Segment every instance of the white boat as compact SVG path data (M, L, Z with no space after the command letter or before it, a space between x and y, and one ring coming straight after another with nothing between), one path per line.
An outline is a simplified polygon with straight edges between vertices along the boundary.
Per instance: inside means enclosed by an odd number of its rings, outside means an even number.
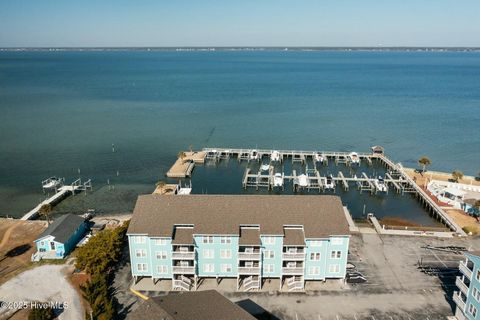
M314 156L314 161L317 162L323 163L324 159L324 156L323 155L319 153L315 153Z
M270 160L273 162L277 162L280 161L280 153L276 150L272 152L270 156Z
M42 187L45 189L53 189L61 186L62 184L62 179L60 179L56 177L50 177L42 182Z
M377 191L382 192L387 192L388 188L383 177L379 176L378 179L375 179L374 182L375 187Z
M326 178L325 184L325 188L328 189L335 189L335 180L334 180L332 175L328 175Z
M360 164L360 158L356 152L351 152L348 156L349 159L352 164Z
M259 155L257 150L254 149L253 151L252 149L249 155L249 160L257 160L259 159Z
M308 185L308 179L307 175L303 174L302 174L298 176L298 185L301 187L307 187Z
M282 173L276 173L274 176L274 187L283 187L284 179L284 177Z
M260 169L262 170L260 171L268 171L270 167L270 165L268 164L262 164Z

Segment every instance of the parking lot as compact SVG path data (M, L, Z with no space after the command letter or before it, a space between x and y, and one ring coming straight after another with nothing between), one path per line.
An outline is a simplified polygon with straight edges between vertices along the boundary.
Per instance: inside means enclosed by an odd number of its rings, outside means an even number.
M463 258L462 254L447 251L442 247L453 246L464 247L471 250L480 249L480 241L474 238L462 239L445 239L379 235L366 233L351 236L349 260L368 281L360 284L345 284L338 281L327 281L325 285L319 284L319 290L302 293L287 293L267 292L255 293L221 292L229 298L247 308L265 315L260 319L314 319L318 320L405 319L415 320L420 319L444 319L454 313L454 304L451 297L455 288L455 276L459 275L458 264ZM124 290L118 302L125 301L130 309L134 309L138 303ZM119 275L119 285L130 277ZM436 247L430 249L426 246Z

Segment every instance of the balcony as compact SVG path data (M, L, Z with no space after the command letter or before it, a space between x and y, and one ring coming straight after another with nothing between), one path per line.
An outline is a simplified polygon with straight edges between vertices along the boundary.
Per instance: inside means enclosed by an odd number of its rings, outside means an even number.
M260 252L250 252L252 253L246 252L239 252L238 255L239 260L260 260L261 257Z
M465 296L467 296L468 290L468 286L463 282L461 277L457 276L456 279L455 285L456 283L456 285Z
M284 252L282 255L283 260L305 260L305 253L301 252L294 253Z
M193 251L173 251L172 254L172 260L194 260L195 258L195 252Z
M195 267L193 266L173 266L172 268L172 272L175 274L195 274Z
M282 273L285 275L302 275L304 274L304 270L303 267L283 267L282 269Z
M463 301L462 297L461 297L459 292L457 291L455 291L453 295L453 300L456 304L460 310L465 311L465 301Z
M238 267L238 272L239 274L248 275L256 275L260 274L260 267Z
M471 280L473 271L467 267L466 263L465 261L461 261L459 265L459 269L467 278Z

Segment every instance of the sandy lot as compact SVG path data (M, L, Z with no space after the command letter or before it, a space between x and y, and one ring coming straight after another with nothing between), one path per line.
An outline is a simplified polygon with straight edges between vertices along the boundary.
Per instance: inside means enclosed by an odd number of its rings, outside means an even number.
M66 275L72 271L72 267L63 265L44 265L25 272L12 279L0 286L0 296L1 301L6 302L34 301L47 302L58 302L63 304L65 308L59 316L59 319L83 319L85 312L82 306L79 295L68 281ZM12 311L4 308L0 308L0 320Z

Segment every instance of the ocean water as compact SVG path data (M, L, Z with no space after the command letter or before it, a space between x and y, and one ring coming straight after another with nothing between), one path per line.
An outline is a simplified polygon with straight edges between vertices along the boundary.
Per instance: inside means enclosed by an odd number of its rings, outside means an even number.
M92 207L103 213L130 211L138 194L151 192L156 181L161 180L180 150L209 146L368 151L371 145L383 145L390 158L407 166L416 166L416 160L424 154L432 159L431 169L449 171L459 169L468 174L476 174L480 169L480 52L410 52L278 51L232 52L114 51L63 52L0 52L0 214L19 216L29 210L44 197L40 182L51 175L60 176L71 182L78 177L93 179L94 193L70 197L55 208L57 212L80 212ZM197 192L214 192L232 184L235 178L226 175L201 175L208 167L195 170L194 187ZM352 199L355 208L365 201Z

